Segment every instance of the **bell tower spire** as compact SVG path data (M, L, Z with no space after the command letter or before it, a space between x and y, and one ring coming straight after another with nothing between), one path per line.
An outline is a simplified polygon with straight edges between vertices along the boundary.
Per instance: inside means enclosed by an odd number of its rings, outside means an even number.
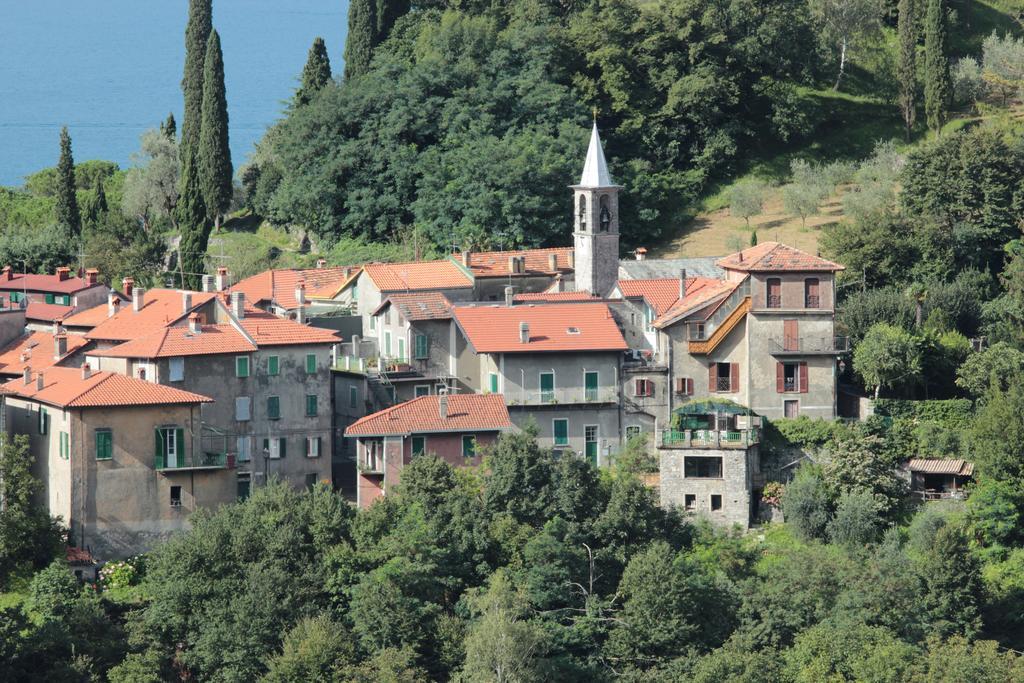
M575 214L574 244L575 252L575 283L577 291L586 291L601 297L606 296L615 285L618 279L619 235L619 217L618 194L621 186L615 184L609 172L595 118L580 183L573 186Z

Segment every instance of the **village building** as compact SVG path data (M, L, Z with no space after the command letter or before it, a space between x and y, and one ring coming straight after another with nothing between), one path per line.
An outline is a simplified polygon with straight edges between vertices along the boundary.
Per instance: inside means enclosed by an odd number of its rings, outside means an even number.
M55 366L72 367L79 367L84 360L86 352L92 347L92 343L80 335L69 335L61 326L59 322L53 322L50 331L33 331L29 330L0 349L0 379L6 381L21 376L26 368L36 373Z
M14 273L9 265L0 271L0 306L22 307L26 312L27 324L34 329L46 329L56 320L68 317L78 311L87 309L104 301L110 288L99 281L97 269L85 270L84 277L72 276L70 267L58 267L53 275Z
M315 316L337 313L339 307L332 297L357 269L353 267L328 267L325 260L319 259L316 268L304 269L270 269L243 279L232 285L228 285L229 272L224 268L219 268L216 278L206 280L205 291L216 291L241 292L250 304L264 311L281 317L294 319L304 322Z

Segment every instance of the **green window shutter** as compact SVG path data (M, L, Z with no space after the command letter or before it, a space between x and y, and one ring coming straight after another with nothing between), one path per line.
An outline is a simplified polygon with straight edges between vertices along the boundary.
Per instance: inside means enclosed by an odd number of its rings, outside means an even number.
M318 411L317 399L317 395L306 395L306 416L316 416Z
M95 432L96 452L96 458L100 460L112 459L112 432L108 430L98 430Z
M462 436L462 453L464 458L471 458L475 456L475 436Z
M418 359L424 359L428 358L428 350L429 344L427 335L423 334L417 334L415 337L415 357Z
M177 457L177 466L180 468L185 461L186 451L184 435L184 430L181 428L176 428L175 433Z
M55 302L54 295L52 294L45 294L45 303L50 304L54 304Z
M45 427L46 421L46 409L41 407L40 407L38 415L38 433L42 435L46 433Z
M269 356L268 359L268 375L275 376L279 374L279 356Z
M498 388L499 384L498 377L497 373L490 373L490 393L498 393Z
M278 419L280 416L280 399L276 396L272 396L267 398L267 414L270 419Z
M164 467L165 457L164 447L163 430L158 428L155 431L155 467L159 469Z
M555 445L568 445L568 419L556 419L553 423L553 427L554 441Z
M356 409L358 403L358 389L352 385L349 389L350 408Z
M553 373L542 373L540 377L540 385L542 391L554 391L554 377Z
M405 353L405 338L398 338L398 356L400 360L406 360Z
M425 437L421 436L412 436L411 447L412 455L418 455L422 454L425 450Z
M249 360L248 356L238 356L236 359L236 377L243 378L249 376Z
M318 436L315 439L316 448L315 452L317 457L321 456L322 438Z
M306 370L307 374L315 374L317 370L317 360L315 354L306 354Z
M279 440L279 457L283 459L286 457L286 450L287 442L286 438L282 437Z

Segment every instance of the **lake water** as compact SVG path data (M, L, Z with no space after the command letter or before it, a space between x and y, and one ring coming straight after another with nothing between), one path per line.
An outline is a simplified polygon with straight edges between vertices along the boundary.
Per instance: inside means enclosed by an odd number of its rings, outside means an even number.
M159 124L173 110L180 129L182 104L180 85L184 58L184 29L187 17L188 0L0 0L0 171L0 185L19 185L25 175L56 163L59 153L59 130L66 124L72 136L75 160L108 159L127 167L142 132ZM224 53L232 154L236 169L244 161L269 124L281 116L282 102L292 96L312 41L318 34L326 40L334 72L340 74L349 0L214 0L214 25L220 34Z

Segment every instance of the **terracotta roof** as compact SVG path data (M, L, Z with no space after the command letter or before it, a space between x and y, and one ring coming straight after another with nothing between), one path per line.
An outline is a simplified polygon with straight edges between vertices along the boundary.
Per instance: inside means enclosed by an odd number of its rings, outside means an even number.
M66 560L68 564L94 564L94 559L89 550L73 546L66 546Z
M514 297L514 302L548 302L585 301L598 300L600 298L588 292L573 292L545 292L516 294Z
M467 288L472 286L472 281L456 264L448 260L400 263L374 263L365 265L363 270L380 292L397 292L417 290L429 290Z
M108 318L108 303L104 303L79 311L65 318L63 324L67 327L86 327L91 328L97 326ZM124 300L118 305L123 308L126 305ZM130 307L130 300L127 305Z
M296 285L302 280L305 284L308 296L310 291L320 291L329 287L339 287L346 279L346 267L331 267L320 269L276 269L268 270L244 279L228 288L228 292L243 292L247 300L255 304L272 301L282 308L289 310L299 307L295 296Z
M70 294L93 287L102 287L102 284L89 285L84 278L71 277L61 280L57 275L25 274L12 273L10 279L6 281L0 274L0 291L22 291L64 294Z
M74 307L55 304L50 304L38 302L29 302L26 308L26 319L30 320L50 322L68 317L74 311Z
M186 314L183 308L183 294L182 290L151 289L144 292L142 309L138 312L134 311L130 301L119 306L119 311L115 315L98 324L84 335L90 339L125 341L144 336L168 326L183 318ZM204 292L191 292L192 304L191 311L215 298L218 293ZM73 317L64 324L77 324Z
M441 418L439 406L440 396L436 395L420 397L364 417L351 424L345 431L345 436L370 436L403 435L418 433L498 431L511 429L513 425L510 420L503 396L496 394L452 394L447 396L448 403L447 418Z
M193 334L188 327L170 327L107 349L90 353L91 356L129 358L154 358L255 352L258 348L229 323L220 325L201 325L199 334Z
M35 374L27 386L20 377L6 383L1 387L9 395L61 407L105 407L177 404L188 404L213 402L209 397L106 371L94 371L89 378L83 379L81 368L63 368L53 367L43 372L44 386L39 390Z
M845 270L843 266L777 242L765 242L733 254L723 257L716 264L724 269L748 272L794 271L796 272L835 271Z
M550 275L573 270L570 260L574 247L560 247L558 248L534 249L482 252L469 252L469 268L476 277L507 277L511 275L534 275L541 274ZM524 257L524 272L516 274L509 271L509 257ZM553 254L556 259L556 267L551 269L550 259ZM455 254L451 257L462 263L463 254Z
M911 459L908 464L908 469L913 472L927 473L932 474L950 474L962 476L972 476L974 465L970 462L960 459Z
M457 306L453 309L456 320L476 351L481 353L500 352L586 351L624 350L628 348L607 305L603 303L528 304L508 307L504 305L468 306ZM529 328L529 342L523 343L520 339L520 324L526 322Z
M349 266L342 269L349 272L349 276L344 278L340 281L335 281L318 286L308 287L306 293L307 299L313 299L328 300L332 299L350 283L357 279L362 270L362 266Z
M452 315L451 310L451 302L442 294L438 292L418 292L412 293L391 294L384 301L372 314L376 315L388 305L394 306L406 320L413 321L450 319Z
M247 312L244 318L239 321L246 333L255 340L258 346L302 345L307 344L335 344L342 340L340 336L332 330L305 325L292 320L283 319L264 312Z
M643 298L654 309L657 316L664 314L679 298L680 282L678 278L661 278L655 279L619 280L618 287L624 297L633 298ZM687 278L687 290L700 280L696 278Z
M653 324L655 327L662 328L685 316L697 311L719 298L727 295L742 283L714 279L697 277L698 278L687 278L686 298L677 299L667 311L656 319Z
M9 374L19 374L27 367L34 371L51 367L60 361L91 342L80 335L66 335L67 341L67 352L59 358L54 358L55 347L53 334L48 332L32 332L13 341L0 351L0 373Z

